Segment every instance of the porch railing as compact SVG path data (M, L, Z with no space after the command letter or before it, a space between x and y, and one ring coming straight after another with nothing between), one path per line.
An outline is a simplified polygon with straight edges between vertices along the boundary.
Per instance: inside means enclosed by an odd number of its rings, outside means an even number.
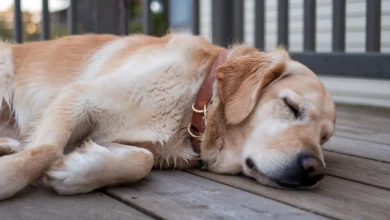
M291 54L294 59L303 63L317 73L327 75L373 78L390 79L390 54L380 53L381 37L381 0L366 0L366 32L365 53L345 53L346 0L333 0L332 52L326 53L316 52L315 44L316 34L316 0L304 0L304 11L303 52ZM244 7L244 0L212 0L212 26L213 42L222 46L226 46L233 42L242 42L244 37L243 23ZM97 19L101 19L105 26L111 26L107 23L108 19L116 29L104 28L96 32L107 32L117 34L127 34L132 31L128 29L128 10L120 11L106 10L105 6L111 8L122 8L127 6L131 0L95 0L101 3L99 7L103 9ZM289 15L289 0L278 0L278 30L277 41L278 45L282 45L288 49L289 35L288 19ZM265 29L265 0L255 0L255 46L259 49L264 49ZM14 37L16 42L22 43L22 21L20 0L14 0L15 4L14 9ZM150 8L151 0L142 0L143 17L142 15L143 33L148 34L153 34L153 28ZM50 39L48 0L42 0L42 39ZM76 0L70 0L67 22L69 34L76 34ZM192 0L192 31L195 35L200 33L199 16L199 0ZM169 0L162 0L168 6Z

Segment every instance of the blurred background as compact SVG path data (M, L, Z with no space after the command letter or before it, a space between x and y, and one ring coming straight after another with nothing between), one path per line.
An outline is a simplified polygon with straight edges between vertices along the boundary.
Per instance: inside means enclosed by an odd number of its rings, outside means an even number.
M77 0L73 2L76 6L75 18L77 18L76 25L76 33L80 34L87 33L112 33L119 34L121 23L125 23L120 19L115 23L113 17L120 17L124 10L129 14L127 28L132 30L133 34L142 32L141 15L142 17L141 0L126 1L108 0ZM41 39L42 25L42 0L22 0L21 3L23 34L24 42L34 41ZM49 0L48 4L50 35L52 39L70 34L67 29L67 23L68 15L67 11L70 5L71 0ZM0 37L4 40L10 40L14 39L13 33L14 21L14 0L1 0L0 9ZM165 4L169 1L157 0L151 2L150 6L155 26L154 34L159 36L165 34L167 29L167 20L168 16L164 12L164 2ZM171 4L177 8L184 4L180 2L189 2L185 0L171 0ZM101 25L102 20L109 20L113 22L108 25ZM178 16L173 16L174 19Z
M390 108L390 0L15 0L0 0L0 38L7 41L22 42L52 39L70 34L97 33L109 33L123 35L131 33L142 33L160 36L165 34L170 28L183 32L198 34L222 46L237 42L243 42L267 51L275 49L280 45L286 46L292 55L318 73L320 78L331 91L336 102ZM18 12L22 13L18 20Z

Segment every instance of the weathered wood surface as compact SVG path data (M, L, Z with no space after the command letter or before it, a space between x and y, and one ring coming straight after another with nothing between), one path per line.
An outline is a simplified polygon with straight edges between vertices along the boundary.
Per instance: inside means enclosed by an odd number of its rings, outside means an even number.
M137 208L158 217L168 219L262 219L266 218L275 219L322 219L323 217L283 204L227 186L199 177L179 171L153 171L144 181L124 187L109 188L105 190L109 195L114 196L120 200Z
M166 171L154 171L143 181L126 186L105 189L100 192L76 196L58 196L52 192L35 186L29 187L12 199L0 202L0 220L17 219L65 219L149 219L153 218L174 219L315 219L323 218L348 219L389 219L390 213L390 111L350 106L339 106L338 111L337 128L334 136L324 147L324 153L327 164L327 177L318 187L312 190L283 190L263 186L246 177L224 176L191 169L190 173ZM16 138L16 134L13 130L13 123L1 123L4 119L9 120L9 116L0 113L0 136Z
M310 211L314 213L319 214L333 218L344 219L381 219L388 220L390 215L390 192L386 190L381 189L350 181L345 180L328 176L324 180L317 188L310 190L284 190L272 188L260 185L255 181L245 177L240 177L219 175L198 170L190 170L189 172L196 175L235 187L236 188L284 203Z
M390 133L386 132L386 131L367 129L360 127L352 125L337 124L336 127L335 135L343 137L346 137L359 140L363 140L375 143L387 144L390 145Z
M351 180L357 182L364 183L368 185L374 186L390 190L390 163L383 163L367 159L354 157L331 152L324 152L325 157L327 166L327 174L345 179Z
M365 107L355 106L341 105L337 107L337 124L345 124L353 126L357 126L370 129L386 131L390 131L390 109L382 109Z
M390 163L390 145L374 143L367 141L352 139L343 137L333 136L324 146L325 150L354 156L359 157L386 162Z
M337 118L336 135L343 137L348 137L354 139L373 142L374 143L379 143L386 144L390 145L390 109L384 109L364 107L342 105L337 108Z
M48 190L35 186L30 186L14 197L0 203L0 219L5 220L72 220L72 219L93 220L102 219L113 220L146 219L152 219L152 218L134 209L103 194L98 192L76 196L59 196Z

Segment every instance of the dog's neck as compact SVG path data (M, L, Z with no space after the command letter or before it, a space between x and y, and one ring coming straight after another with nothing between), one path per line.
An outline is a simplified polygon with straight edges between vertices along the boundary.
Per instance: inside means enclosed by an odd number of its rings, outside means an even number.
M206 119L207 111L208 107L212 104L213 94L213 87L215 82L216 76L216 72L219 66L223 64L228 59L229 50L225 49L219 54L211 66L202 84L198 93L195 101L192 106L193 113L191 122L188 127L188 131L192 139L192 145L194 152L200 154L201 150L201 145L203 133L205 132L207 124Z

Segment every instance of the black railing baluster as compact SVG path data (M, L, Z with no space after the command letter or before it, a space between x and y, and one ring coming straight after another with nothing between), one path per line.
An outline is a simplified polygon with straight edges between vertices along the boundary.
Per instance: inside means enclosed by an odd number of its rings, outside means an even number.
M77 16L76 18L77 12L77 0L69 0L69 7L67 10L67 20L68 34L70 35L77 34L77 25L76 27L77 21Z
M101 0L93 0L95 8L94 10L95 22L95 32L100 33L120 34L120 25L121 21L120 12L121 12L120 7L120 2L117 0L113 1Z
M381 39L381 0L367 0L366 3L366 51L369 52L378 52L380 51Z
M42 26L41 35L41 39L46 40L50 39L50 27L49 22L50 24L49 11L49 0L42 0Z
M153 34L152 19L151 9L150 8L151 0L142 0L142 27L143 33L149 35Z
M198 35L200 34L199 15L200 11L199 10L199 1L201 0L192 0L192 32L194 35Z
M289 1L287 0L278 0L278 39L277 44L279 45L277 46L282 45L287 49L288 48L289 34L289 22L288 24L289 18L289 5L288 7Z
M332 30L333 28L332 35L332 50L335 51L345 51L345 33L346 13L346 1L344 0L333 0L333 13Z
M212 38L214 43L222 46L226 47L232 42L233 32L233 15L232 17L233 11L233 0L213 0L212 3Z
M244 1L242 0L233 0L233 35L234 41L241 43L244 41Z
M264 7L265 9L264 0L255 0L255 43L255 47L262 50L266 47L264 47L265 37L265 12Z
M167 33L170 29L170 24L171 20L170 15L170 0L162 0L163 4L163 12L165 16L166 20L166 31Z
M19 43L23 43L23 26L22 19L21 4L21 0L14 0L14 24L13 37L15 42Z
M304 46L304 51L313 51L315 50L316 30L316 0L304 0L304 36L303 40Z
M120 22L119 29L120 27L119 34L124 35L128 35L129 33L129 10L130 0L119 0L120 20Z

